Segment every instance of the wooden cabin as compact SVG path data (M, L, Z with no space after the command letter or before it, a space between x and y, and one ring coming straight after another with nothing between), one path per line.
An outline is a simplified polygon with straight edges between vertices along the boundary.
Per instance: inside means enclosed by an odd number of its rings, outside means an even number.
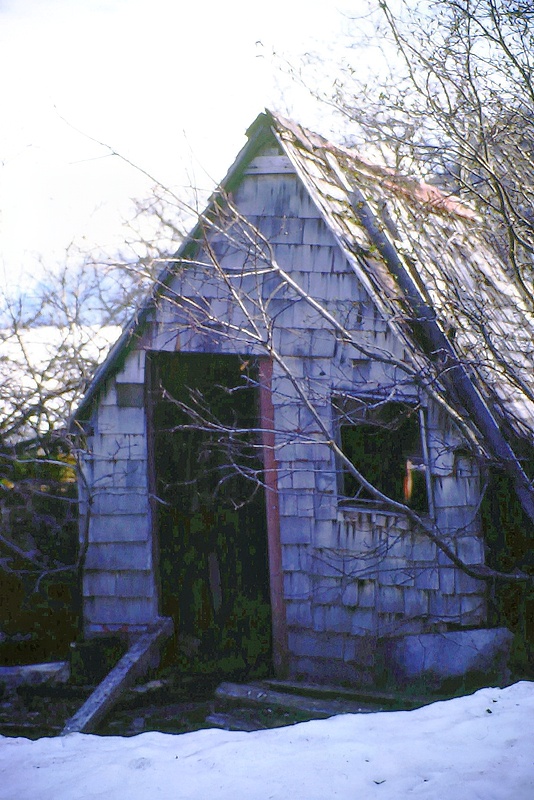
M512 634L489 623L484 540L479 513L484 483L484 465L509 444L506 435L531 439L532 401L501 364L501 347L512 353L517 374L533 385L521 339L533 328L521 298L485 241L475 213L434 187L405 178L268 111L249 128L247 142L191 234L167 264L150 297L97 372L75 419L84 436L81 482L84 628L87 637L117 634L132 637L154 626L162 616L174 619L174 658L186 669L233 674L273 674L324 682L375 685L424 679L434 681L502 668Z

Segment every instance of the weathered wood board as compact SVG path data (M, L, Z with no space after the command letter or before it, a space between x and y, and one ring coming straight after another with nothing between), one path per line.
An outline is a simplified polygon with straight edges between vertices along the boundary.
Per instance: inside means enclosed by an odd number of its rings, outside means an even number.
M172 635L173 629L172 621L167 618L162 618L155 629L140 636L102 682L99 685L75 715L68 720L63 730L62 735L75 732L88 732L92 730L111 708L124 690L135 678L140 676L148 667L155 649L162 640Z
M242 704L275 706L297 710L315 717L327 717L345 713L372 713L378 709L358 702L345 699L321 699L270 690L264 686L239 684L224 682L217 689L215 694L218 699L228 701L234 701Z

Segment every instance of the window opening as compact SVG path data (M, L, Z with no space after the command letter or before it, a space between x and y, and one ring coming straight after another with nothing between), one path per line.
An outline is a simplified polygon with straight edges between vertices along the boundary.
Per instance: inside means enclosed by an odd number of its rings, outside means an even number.
M414 405L398 401L364 401L353 398L336 398L335 407L338 415L340 444L343 451L362 475L379 491L394 500L405 504L419 512L429 511L426 470L423 447L420 409ZM340 481L340 492L347 500L368 503L376 500L370 492L363 488L354 476L344 467Z

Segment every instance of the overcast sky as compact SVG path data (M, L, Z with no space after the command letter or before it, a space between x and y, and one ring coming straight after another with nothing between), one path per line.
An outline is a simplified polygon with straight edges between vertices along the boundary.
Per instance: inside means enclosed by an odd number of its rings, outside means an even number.
M87 136L104 142L166 184L178 187L190 181L205 189L221 178L243 144L245 129L266 105L321 129L320 120L306 92L286 88L284 78L273 68L272 50L296 62L301 53L316 49L329 52L341 42L348 25L341 11L359 10L365 0L275 0L255 4L247 0L205 0L198 2L167 0L0 0L0 99L2 114L0 129L0 209L1 261L7 282L19 282L22 271L35 275L35 258L41 255L49 263L59 259L72 238L113 248L124 233L120 222L130 214L129 197L144 197L150 189L146 178L119 160L109 156Z

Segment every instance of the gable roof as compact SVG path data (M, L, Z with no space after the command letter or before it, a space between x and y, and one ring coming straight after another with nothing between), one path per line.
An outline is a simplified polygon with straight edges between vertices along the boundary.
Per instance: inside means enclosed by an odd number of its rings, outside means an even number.
M420 327L422 309L430 312L432 325L444 334L440 349L446 347L450 352L437 353L430 343L434 358L454 355L467 369L491 409L518 434L533 441L534 411L534 317L526 301L488 241L482 222L470 208L433 186L403 176L386 167L371 164L356 151L335 145L287 120L273 116L273 125L278 139L352 263L364 277L372 296L390 320L408 321L408 328ZM392 259L396 259L404 273L404 282L396 275ZM393 255L389 259L378 243L380 238Z
M260 114L247 132L248 141L221 184L220 191L229 192L239 183L248 165L265 144L274 138L294 168L355 271L384 316L434 362L453 363L490 410L515 433L534 442L534 379L532 370L534 347L534 318L519 290L490 246L477 215L457 199L443 194L436 187L402 176L387 167L371 164L354 150L332 144L324 138L280 116L267 112ZM142 327L153 302L149 299L96 373L76 416L80 419L95 396L103 380L112 372L137 331ZM220 192L215 193L206 211L174 257L172 264L185 257L199 239ZM156 293L162 292L172 273L171 265L158 279ZM460 400L459 413L466 414Z

